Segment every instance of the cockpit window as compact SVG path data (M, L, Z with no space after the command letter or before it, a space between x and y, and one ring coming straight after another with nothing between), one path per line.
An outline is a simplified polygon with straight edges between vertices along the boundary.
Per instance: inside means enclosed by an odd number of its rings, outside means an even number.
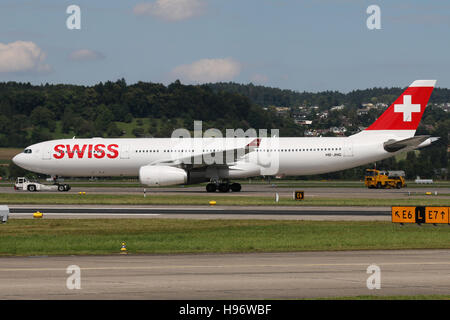
M32 152L32 150L30 149L26 149L25 148L24 153L29 154L33 153Z

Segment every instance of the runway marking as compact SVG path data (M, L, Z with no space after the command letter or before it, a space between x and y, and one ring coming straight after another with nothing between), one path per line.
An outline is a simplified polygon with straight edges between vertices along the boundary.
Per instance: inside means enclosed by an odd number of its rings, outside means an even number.
M366 263L350 263L328 264L308 264L264 265L254 264L256 265L187 265L175 266L171 265L165 266L150 266L134 267L130 266L118 267L80 267L81 270L141 270L164 269L172 269L195 268L240 268L251 267L255 268L276 267L319 267L323 266L327 267L350 266L367 266L371 264L368 262ZM376 263L380 266L397 266L420 265L450 265L450 261L448 262L420 262ZM65 271L67 268L0 268L0 271Z

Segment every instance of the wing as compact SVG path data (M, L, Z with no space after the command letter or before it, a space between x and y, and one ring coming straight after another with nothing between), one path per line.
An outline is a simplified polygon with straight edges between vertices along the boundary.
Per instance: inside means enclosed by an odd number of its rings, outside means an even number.
M261 140L260 138L256 138L243 147L204 153L202 152L188 156L183 156L170 159L154 161L148 165L162 165L179 167L185 169L199 168L208 166L223 167L228 167L234 164L239 160L245 157L249 153L253 151L260 146Z

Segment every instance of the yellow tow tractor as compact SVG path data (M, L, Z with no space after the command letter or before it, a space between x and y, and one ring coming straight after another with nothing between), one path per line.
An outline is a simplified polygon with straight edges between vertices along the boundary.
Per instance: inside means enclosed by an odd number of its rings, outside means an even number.
M366 169L365 174L365 186L369 188L375 188L379 189L384 188L396 188L398 189L406 187L404 176L404 171L382 171L374 169Z

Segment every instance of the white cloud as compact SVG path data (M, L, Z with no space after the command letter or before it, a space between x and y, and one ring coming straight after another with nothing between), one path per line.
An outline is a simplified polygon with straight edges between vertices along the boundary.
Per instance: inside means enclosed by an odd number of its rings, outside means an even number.
M149 3L140 3L135 6L133 10L135 15L147 15L154 16L161 19L169 21L176 21L188 19L195 16L201 15L204 11L206 6L203 0L156 0L155 2Z
M0 73L19 72L49 72L52 68L47 64L45 63L46 55L35 43L27 41L17 41L7 44L0 43Z
M104 59L105 57L102 53L95 51L87 49L81 49L71 53L68 58L73 61L90 61Z
M230 58L225 58L223 59L205 59L199 60L190 64L182 65L176 67L171 71L172 76L180 79L185 82L192 82L199 83L223 81L230 81L240 73L241 67L238 62Z

